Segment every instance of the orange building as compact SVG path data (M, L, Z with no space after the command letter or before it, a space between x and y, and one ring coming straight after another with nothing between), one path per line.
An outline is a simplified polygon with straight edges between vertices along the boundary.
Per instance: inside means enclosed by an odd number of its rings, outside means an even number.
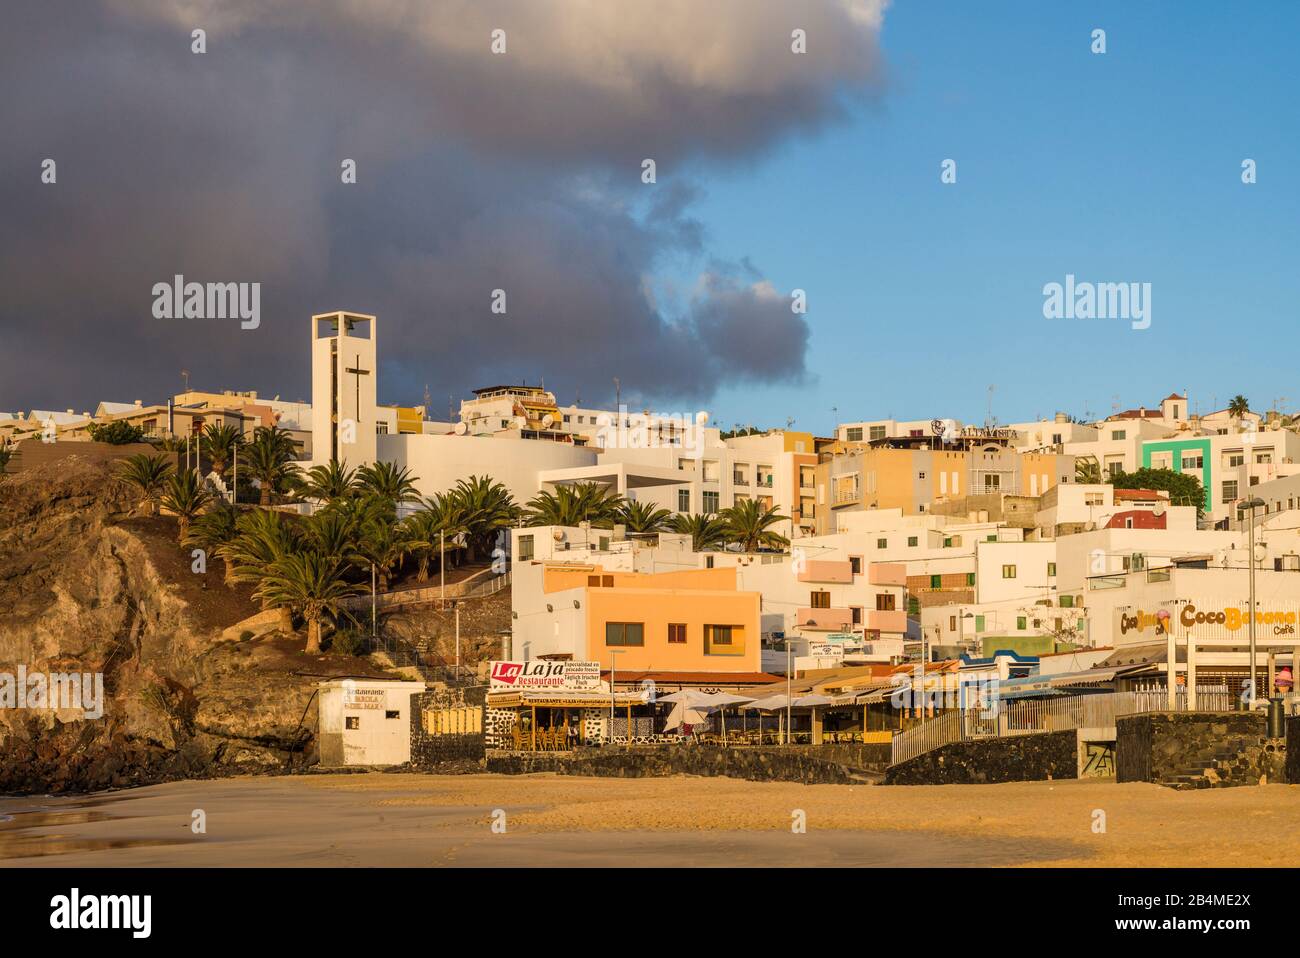
M549 615L534 613L526 596L516 596L516 637L537 636L534 646L524 651L532 657L563 657L600 662L603 671L613 666L618 673L757 673L761 671L760 626L761 596L756 592L738 592L736 568L691 569L659 573L611 572L594 565L547 565L542 566L540 597ZM518 624L531 618L542 620L531 626Z

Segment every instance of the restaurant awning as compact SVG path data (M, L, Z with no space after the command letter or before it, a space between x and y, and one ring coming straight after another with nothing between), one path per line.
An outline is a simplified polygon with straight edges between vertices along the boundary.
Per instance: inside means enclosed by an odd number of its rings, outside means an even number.
M485 703L492 707L506 708L534 706L539 707L609 707L612 701L615 706L626 706L646 704L649 700L649 690L624 691L616 693L613 697L607 692L539 690L535 691L512 691L488 692Z
M1049 681L1051 688L1057 688L1112 681L1119 674L1125 670L1121 668L1099 668L1050 676Z

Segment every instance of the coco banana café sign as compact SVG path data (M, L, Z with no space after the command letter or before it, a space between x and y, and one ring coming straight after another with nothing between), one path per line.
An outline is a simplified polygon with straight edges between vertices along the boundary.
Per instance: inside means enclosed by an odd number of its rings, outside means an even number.
M1248 633L1252 612L1247 608L1212 602L1201 604L1185 601L1154 609L1121 609L1116 612L1118 634L1123 637L1163 639L1172 633L1178 636L1200 639L1225 639ZM1267 636L1286 641L1296 638L1299 612L1294 608L1272 607L1261 604L1254 617L1257 638Z

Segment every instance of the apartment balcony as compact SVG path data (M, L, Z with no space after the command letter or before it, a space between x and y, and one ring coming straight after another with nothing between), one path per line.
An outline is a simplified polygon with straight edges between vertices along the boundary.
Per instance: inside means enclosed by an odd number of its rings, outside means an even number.
M847 608L805 608L798 609L796 625L800 628L807 630L839 632L851 631L852 627L852 610Z
M769 488L773 488L773 476L769 475L765 476L758 476L757 478L756 485L760 487Z
M733 477L733 484L737 486L749 486L750 484L748 479L744 476L736 473Z
M874 585L907 587L907 568L905 563L871 562L868 568L868 580L870 584Z
M859 502L861 498L861 493L857 488L850 490L838 490L835 492L832 505L839 506Z
M905 611L890 611L868 610L866 627L868 631L877 631L881 633L891 633L906 634L907 628L907 617Z
M851 564L848 560L809 560L804 564L804 568L798 573L797 578L798 582L827 583L838 583L845 584L852 583L853 579Z

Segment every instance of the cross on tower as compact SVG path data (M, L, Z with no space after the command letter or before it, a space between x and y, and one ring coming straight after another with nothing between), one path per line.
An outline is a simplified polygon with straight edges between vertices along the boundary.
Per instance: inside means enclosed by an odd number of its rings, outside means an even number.
M360 426L359 380L361 375L369 375L371 371L360 369L359 354L354 358L355 367L345 367L344 372L354 374L354 379L356 387L355 405L354 407L358 423Z

